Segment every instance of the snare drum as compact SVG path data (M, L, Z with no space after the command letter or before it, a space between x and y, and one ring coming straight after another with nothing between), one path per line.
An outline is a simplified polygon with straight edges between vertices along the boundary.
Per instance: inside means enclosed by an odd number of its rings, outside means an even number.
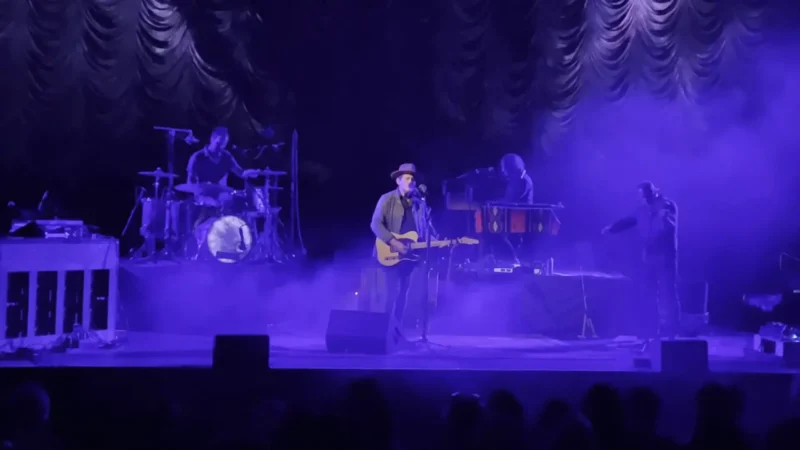
M157 239L163 239L180 235L181 209L181 202L147 197L141 199L142 209L142 216L140 234L144 237L154 237Z
M195 234L199 249L199 257L204 258L210 257L224 263L234 263L244 260L250 252L255 242L253 231L245 220L231 215L209 218L195 229Z

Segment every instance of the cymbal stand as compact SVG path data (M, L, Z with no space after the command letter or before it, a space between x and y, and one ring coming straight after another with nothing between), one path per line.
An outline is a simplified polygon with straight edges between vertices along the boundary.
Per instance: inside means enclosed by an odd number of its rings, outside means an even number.
M585 286L585 277L582 266L580 269L581 291L583 306L583 320L581 334L577 337L581 339L592 338L596 338L598 337L592 320L589 313L589 309Z
M137 186L136 189L135 203L130 212L125 225L120 236L123 237L127 234L137 210L140 208L141 202L147 192L144 188ZM141 257L145 250L145 244L143 244L134 251L132 251L132 257Z
M180 134L185 135L184 141L188 143L197 142L193 134L193 130L187 129L158 126L154 126L153 129L166 132L167 155L167 172L174 174L175 172L175 143L177 135ZM166 194L168 199L172 199L174 195L174 178L170 177L169 176Z
M290 209L289 213L290 217L289 238L288 246L291 253L299 253L304 256L308 253L304 245L300 224L299 207L298 177L299 171L298 148L298 134L296 129L292 133L291 152L290 193Z
M265 183L262 189L262 194L264 202L264 223L260 231L259 229L258 244L261 248L260 250L266 258L276 261L282 260L285 254L282 248L278 231L278 216L274 213L273 204L273 191L277 191L278 181L276 176L269 175L265 177Z
M167 172L171 174L175 174L175 145L176 139L179 134L183 136L186 143L189 144L197 142L192 130L188 129L158 126L154 126L153 129L166 132L167 160ZM173 251L173 247L177 245L178 237L173 235L169 215L169 213L165 208L165 234L163 255L168 259L174 259ZM174 200L174 176L167 177L168 181L163 200L168 200ZM155 198L161 200L161 197L158 192L158 177L155 184L156 186ZM166 209L167 206L165 201L164 206Z

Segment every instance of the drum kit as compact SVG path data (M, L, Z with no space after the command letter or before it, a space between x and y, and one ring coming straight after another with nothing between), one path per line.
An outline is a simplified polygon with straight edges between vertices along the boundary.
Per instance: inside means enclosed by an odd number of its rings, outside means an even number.
M276 206L278 192L283 189L278 184L278 179L288 173L265 169L251 172L251 177L245 180L245 188L239 191L217 183L173 184L179 175L163 171L159 169L138 173L153 180L151 191L140 197L139 202L142 211L140 233L145 242L139 253L151 259L190 260L214 260L225 263L269 261L283 261L286 257L278 232L280 207ZM264 183L258 186L252 181L263 179ZM159 253L157 243L163 243L163 248Z

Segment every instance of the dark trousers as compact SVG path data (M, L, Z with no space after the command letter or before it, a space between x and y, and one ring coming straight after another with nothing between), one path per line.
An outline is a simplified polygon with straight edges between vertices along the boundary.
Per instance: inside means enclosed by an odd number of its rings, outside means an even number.
M398 324L402 325L407 305L412 282L412 276L417 265L411 262L401 262L398 265L384 268L387 292L387 312L392 313L396 319Z
M676 255L650 255L645 258L643 279L645 302L653 302L657 316L657 335L663 337L674 336L680 332L680 304L677 287L677 260Z

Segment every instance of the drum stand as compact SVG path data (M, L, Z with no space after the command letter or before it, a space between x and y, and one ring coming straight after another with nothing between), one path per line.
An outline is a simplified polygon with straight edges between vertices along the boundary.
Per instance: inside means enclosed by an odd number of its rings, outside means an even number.
M277 231L277 222L278 218L270 210L266 214L257 216L256 219L263 218L264 222L262 228L253 227L257 234L256 241L256 247L254 253L256 259L277 262L281 262L283 258L282 246Z
M144 243L134 253L133 258L144 261L153 262L157 262L162 260L171 261L175 260L174 253L172 247L176 244L177 238L174 234L171 214L169 214L167 202L168 198L167 192L161 192L160 187L161 187L160 178L156 177L153 183L154 195L154 199L158 202L158 206L164 207L164 211L151 211L151 214L157 216L163 213L164 219L164 229L163 248L160 252L157 249L158 238L153 231L143 227L140 231L144 239ZM141 194L137 200L137 207L143 197ZM142 208L142 214L144 214L144 208Z
M175 249L180 243L180 236L175 236L174 229L169 212L166 210L167 202L174 199L174 176L166 177L168 182L167 187L162 196L158 191L159 179L157 178L154 186L156 190L154 197L164 202L165 212L164 247L160 254L155 253L155 238L150 231L145 231L145 248L154 252L148 257L156 260L163 259L175 261ZM184 137L183 141L189 144L198 142L191 129L178 128L158 126L153 126L154 130L166 132L167 158L167 172L171 174L175 174L175 144L178 133Z
M278 215L280 208L273 208L272 192L278 190L277 181L277 177L267 175L263 189L264 212L263 216L264 222L262 228L253 227L257 233L256 243L258 259L263 259L275 262L282 262L285 256L278 232L279 219Z
M134 205L130 212L125 225L122 231L121 236L122 237L126 236L133 220L134 216L139 208L146 191L142 188L136 187L137 192ZM131 252L134 258L142 257L141 253L144 251L144 244Z

